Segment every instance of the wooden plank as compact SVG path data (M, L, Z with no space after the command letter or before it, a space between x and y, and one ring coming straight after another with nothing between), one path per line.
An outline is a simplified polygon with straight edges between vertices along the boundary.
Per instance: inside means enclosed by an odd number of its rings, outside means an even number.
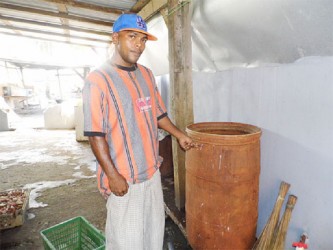
M185 238L187 238L186 227L185 214L185 210L183 209L178 209L175 204L174 182L173 177L162 177L163 194L164 198L164 206L166 214L167 214L178 227L182 233Z
M189 1L169 0L168 3L169 9L168 13L169 45L169 60L171 91L172 115L175 125L184 131L187 125L193 122L193 104L192 81L192 59L191 36L189 5ZM175 187L175 201L176 205L179 209L185 207L185 154L178 145L175 139L173 139L173 147Z
M144 6L138 14L145 20L149 20L151 18L162 9L167 6L167 0L150 0L149 3Z

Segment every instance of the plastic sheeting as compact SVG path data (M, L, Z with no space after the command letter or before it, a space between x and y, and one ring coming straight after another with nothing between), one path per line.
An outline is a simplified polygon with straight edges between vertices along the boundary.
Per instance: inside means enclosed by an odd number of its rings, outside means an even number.
M239 0L192 0L192 36L193 70L207 72L219 71L235 67L254 67L262 65L293 62L300 58L312 56L333 56L333 1L327 0L306 1L302 0L253 0L249 1ZM144 64L152 68L155 74L160 75L168 73L168 36L167 29L164 19L160 16L152 20L148 25L149 30L158 37L160 41L148 43L143 60Z

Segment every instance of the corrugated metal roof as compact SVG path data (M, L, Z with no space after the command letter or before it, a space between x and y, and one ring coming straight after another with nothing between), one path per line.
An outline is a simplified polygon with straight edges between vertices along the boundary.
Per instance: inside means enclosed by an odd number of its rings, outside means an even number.
M0 3L0 33L8 35L21 36L45 40L52 40L89 46L106 47L110 42L110 36L112 32L112 26L114 22L120 14L132 12L135 13L139 12L150 0L126 0L124 1L112 0L30 0L2 0Z

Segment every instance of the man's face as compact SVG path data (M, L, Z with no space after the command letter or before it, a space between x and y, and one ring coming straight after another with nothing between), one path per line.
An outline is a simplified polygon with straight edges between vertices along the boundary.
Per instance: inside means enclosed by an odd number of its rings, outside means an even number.
M115 45L115 63L126 67L130 67L137 62L145 48L145 44L147 40L147 35L139 32L133 31L121 31L112 35L113 42Z

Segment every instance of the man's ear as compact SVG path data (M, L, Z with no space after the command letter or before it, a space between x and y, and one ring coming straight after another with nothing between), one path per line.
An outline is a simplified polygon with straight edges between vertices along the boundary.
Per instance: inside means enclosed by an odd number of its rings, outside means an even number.
M114 44L118 44L118 42L119 34L116 32L112 33L112 37L111 35L112 39L112 43Z

